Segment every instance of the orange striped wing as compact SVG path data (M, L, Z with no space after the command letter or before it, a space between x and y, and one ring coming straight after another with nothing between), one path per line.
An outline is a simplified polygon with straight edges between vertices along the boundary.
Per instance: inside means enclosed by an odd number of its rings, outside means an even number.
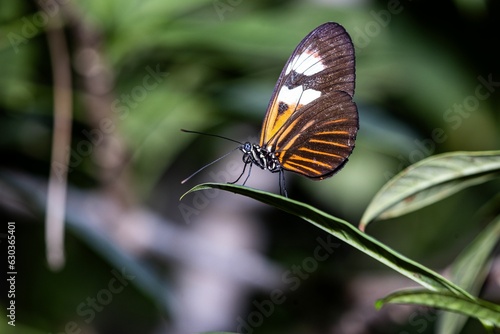
M356 105L348 94L344 92L333 92L303 107L300 112L288 120L275 136L273 141L269 142L282 167L287 170L298 173L311 178L320 180L333 175L344 166L354 147L358 126L358 117Z

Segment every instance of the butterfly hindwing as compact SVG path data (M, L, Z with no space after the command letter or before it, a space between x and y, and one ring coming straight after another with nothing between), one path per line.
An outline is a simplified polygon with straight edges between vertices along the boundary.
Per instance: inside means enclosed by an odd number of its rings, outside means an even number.
M358 126L358 118L356 105L346 92L336 91L325 95L305 106L280 129L271 145L281 164L284 169L298 173L314 179L323 179L332 175L342 167L353 150Z
M314 179L322 179L332 175L342 167L353 150L358 126L358 117L357 108L353 100L355 75L354 60L354 50L350 37L341 25L334 23L325 23L314 30L299 44L287 62L279 78L265 117L261 137L260 146L274 153L283 168Z

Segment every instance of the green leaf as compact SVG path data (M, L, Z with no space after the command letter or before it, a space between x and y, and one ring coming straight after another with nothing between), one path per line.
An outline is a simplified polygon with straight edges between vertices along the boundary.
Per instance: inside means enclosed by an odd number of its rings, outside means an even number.
M490 325L500 326L500 306L478 298L472 299L442 291L438 292L425 290L407 290L394 293L376 302L376 307L379 308L388 303L399 304L415 304L427 306L458 313L471 317L476 318Z
M386 219L403 215L416 210L445 198L467 187L485 182L499 176L500 166L500 151L487 151L483 152L459 152L447 153L427 158L408 167L393 178L377 193L367 208L361 220L359 227L363 231L368 224L376 219Z
M462 251L452 265L451 270L451 280L458 285L473 295L477 296L485 280L490 269L490 256L499 239L500 233L500 215L481 232L467 248ZM437 333L443 333L450 334L459 333L468 318L455 313L444 313L439 319L437 325Z
M375 259L416 282L429 289L439 291L448 291L455 294L461 295L467 299L468 293L433 271L413 261L359 230L354 226L343 220L323 212L309 205L278 195L246 187L228 184L210 183L206 183L194 187L182 196L181 199L188 194L192 192L211 188L220 189L228 191L249 197L297 216L307 221Z

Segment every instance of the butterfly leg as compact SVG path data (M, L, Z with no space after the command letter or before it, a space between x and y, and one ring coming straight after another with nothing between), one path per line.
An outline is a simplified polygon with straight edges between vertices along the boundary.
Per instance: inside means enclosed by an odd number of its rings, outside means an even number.
M251 162L249 162L250 166L247 177L246 176L245 180L242 185L245 185L248 180L250 176L253 163Z
M244 160L245 164L242 172L235 181L231 182L228 182L228 184L234 184L238 182L245 173L246 169L246 168L250 163L250 167L249 174L251 170L252 163L250 159L245 160L247 161ZM245 184L248 178L248 175L243 184L243 185Z
M240 174L236 180L232 182L228 182L228 184L234 184L238 182L245 172L247 164L246 162L244 165L244 167L242 173Z
M286 189L285 179L284 170L282 169L280 169L279 174L279 180L280 194L285 197L288 197Z

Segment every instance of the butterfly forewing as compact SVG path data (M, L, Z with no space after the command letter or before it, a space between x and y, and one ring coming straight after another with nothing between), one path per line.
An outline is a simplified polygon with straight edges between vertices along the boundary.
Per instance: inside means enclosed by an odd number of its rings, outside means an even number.
M322 179L332 175L342 167L353 150L358 126L358 115L356 106L352 99L354 92L355 71L354 66L354 49L350 38L344 28L335 23L325 23L307 35L297 47L286 64L280 76L266 114L261 135L260 146L274 153L284 169L295 172L314 179Z
M299 112L302 108L320 97L334 91L342 91L348 93L351 97L354 93L354 52L352 42L343 27L335 23L325 23L314 30L304 38L294 51L286 64L279 78L272 97L264 121L260 141L260 145L264 147L292 115Z

